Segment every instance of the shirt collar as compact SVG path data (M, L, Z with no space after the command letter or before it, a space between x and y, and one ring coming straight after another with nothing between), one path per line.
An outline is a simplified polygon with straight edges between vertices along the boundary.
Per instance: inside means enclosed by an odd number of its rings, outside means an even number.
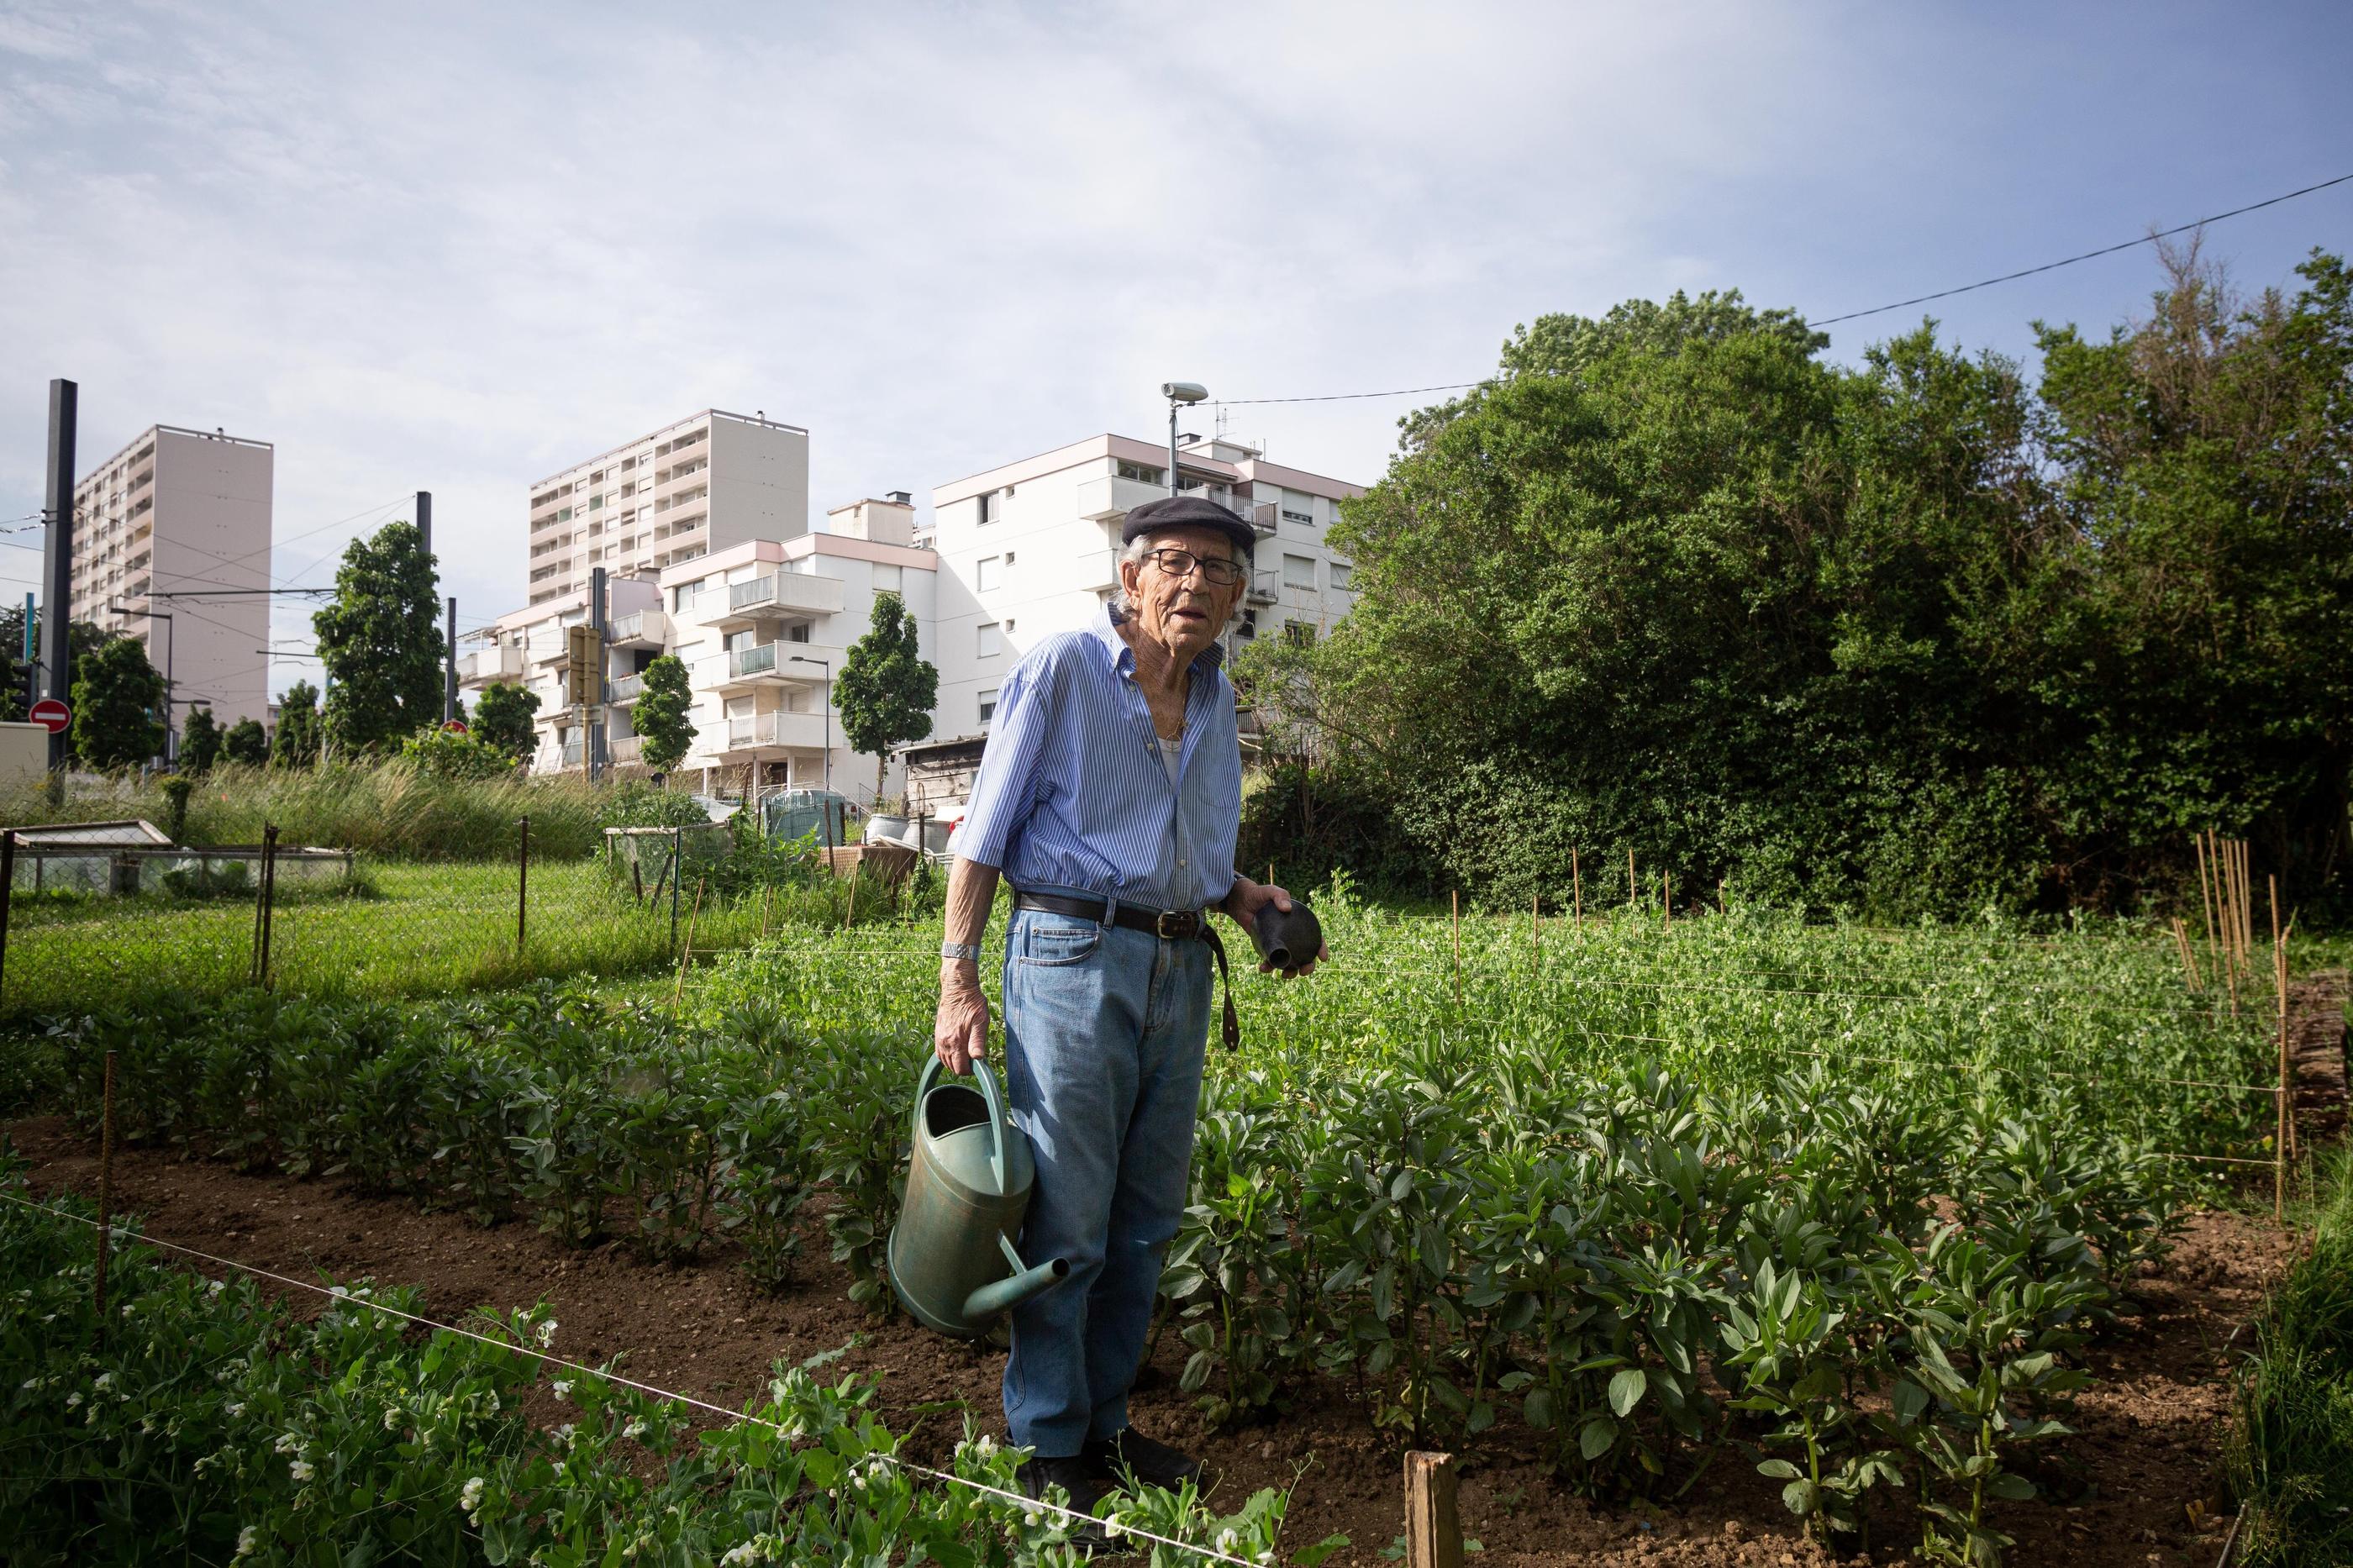
M1114 603L1106 600L1102 614L1090 629L1109 652L1115 673L1130 673L1134 668L1134 650L1116 628L1126 618ZM1193 660L1193 669L1204 673L1214 672L1220 668L1225 651L1221 644L1214 641Z

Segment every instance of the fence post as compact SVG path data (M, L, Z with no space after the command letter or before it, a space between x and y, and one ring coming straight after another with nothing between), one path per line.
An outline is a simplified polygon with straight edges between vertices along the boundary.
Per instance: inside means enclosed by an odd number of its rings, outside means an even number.
M0 994L5 994L5 966L10 907L13 898L15 858L16 843L15 831L0 832Z
M673 952L679 951L680 942L679 911L680 884L682 875L682 828L674 826L672 854L670 870L670 945Z
M258 982L264 989L269 989L272 939L274 929L274 899L276 848L280 830L275 824L265 823L260 877L260 911L259 940L257 956Z
M529 857L529 817L525 815L519 819L518 900L517 909L517 942L516 952L519 959L524 954L527 937L527 896Z
M2276 875L2269 876L2277 1026L2277 1119L2275 1131L2274 1188L2274 1222L2284 1220L2285 1178L2289 1147L2293 1133L2292 1089L2287 994L2287 970L2278 910Z
M1457 1477L1451 1454L1412 1450L1404 1459L1406 1538L1408 1568L1462 1568L1463 1547L1457 1506Z
M103 1065L102 1122L99 1199L99 1229L95 1279L95 1300L100 1343L104 1342L110 1328L107 1291L111 1247L111 1169L116 1133L116 1052L111 1048L105 1053Z

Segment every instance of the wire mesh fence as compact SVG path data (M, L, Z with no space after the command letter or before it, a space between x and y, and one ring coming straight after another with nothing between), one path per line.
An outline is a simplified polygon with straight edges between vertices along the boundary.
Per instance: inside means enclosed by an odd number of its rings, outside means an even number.
M691 955L744 947L785 925L870 926L900 925L938 906L938 869L918 855L771 838L752 824L611 830L599 855L554 858L533 854L528 817L515 823L509 855L491 861L409 862L276 844L207 850L20 850L0 871L8 896L0 923L0 1015L52 1018L135 1005L162 994L197 998L256 984L301 997L366 999L442 994L582 973L619 977L661 971Z

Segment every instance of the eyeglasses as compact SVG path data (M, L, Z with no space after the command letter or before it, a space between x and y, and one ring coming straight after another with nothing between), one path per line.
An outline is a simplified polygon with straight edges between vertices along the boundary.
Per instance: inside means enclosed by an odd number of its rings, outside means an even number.
M1208 583L1219 586L1230 585L1240 580L1243 567L1230 559L1199 557L1189 551L1175 548L1164 548L1148 552L1147 555L1164 574L1179 580L1187 576L1198 566Z

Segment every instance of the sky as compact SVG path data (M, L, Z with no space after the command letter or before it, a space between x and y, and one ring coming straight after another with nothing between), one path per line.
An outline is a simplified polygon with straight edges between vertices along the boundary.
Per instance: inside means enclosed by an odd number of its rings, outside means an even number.
M1476 380L1516 322L1711 287L1825 318L2029 267L2353 173L2353 7L2333 5L1342 4L734 5L0 3L0 527L40 510L48 378L79 382L82 470L156 421L273 441L278 582L327 584L343 543L433 491L444 582L470 627L524 602L526 499L533 480L702 407L763 412L811 431L811 510L939 483L1103 431L1165 437L1164 380L1200 381L1226 404L1227 430L1282 463L1363 483L1380 478L1412 397L1258 403ZM2147 247L1830 330L1840 361L1933 313L1948 342L2030 358L2036 319L2101 331L2145 308L2158 272ZM2353 247L2353 183L2214 226L2204 241L2244 289L2286 284L2309 249ZM35 586L37 552L0 547L0 594ZM307 602L280 599L272 641L308 647ZM273 664L274 689L319 672L292 656Z

